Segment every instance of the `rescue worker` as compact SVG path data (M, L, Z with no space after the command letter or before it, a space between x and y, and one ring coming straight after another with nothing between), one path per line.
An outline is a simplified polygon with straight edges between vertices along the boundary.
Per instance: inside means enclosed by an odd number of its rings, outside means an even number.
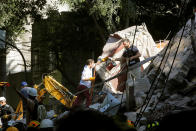
M141 55L137 47L133 45L131 45L129 39L123 39L122 42L123 46L124 44L125 50L121 58L115 58L112 60L117 61L121 61L126 60L128 66L131 66L139 62L140 62L139 56L140 58L141 56ZM127 75L127 80L131 80L132 82L132 77L134 77L136 79L141 77L141 68L139 67L135 69L129 71Z
M2 123L2 130L5 131L7 127L8 129L9 125L8 127L8 121L12 119L13 116L14 118L14 111L12 107L6 103L6 98L4 97L0 97L0 115Z
M23 100L24 101L27 103L27 108L26 117L26 121L27 125L31 120L37 120L38 115L37 117L38 100L36 99L37 93L37 89L33 88L31 88L28 92L28 98L25 97L22 93L17 90L16 91L18 94Z
M12 126L11 126L7 128L6 131L19 131L16 127Z
M124 50L122 57L120 58L116 58L112 60L119 61L123 61L125 60L127 64L128 67L133 65L139 63L140 61L139 57L141 57L141 55L139 51L136 46L130 44L130 43L129 39L123 39L122 42L123 46L124 44L125 52ZM134 93L134 82L135 80L140 78L141 76L141 68L139 67L132 70L129 70L127 73L126 90L130 90L126 92L128 97L129 94L130 96L130 98L127 97L127 100L129 104L130 102L130 106L126 108L128 109L126 110L135 110L136 106L135 98Z
M93 59L88 59L86 65L85 65L83 70L82 73L80 82L78 87L77 88L78 91L81 91L88 88L91 88L91 82L95 80L95 77L93 77L93 73L92 73L93 71L92 70L94 67L95 66L94 61ZM78 95L78 96L74 104L75 105L81 104L81 103L83 99L84 98L88 99L86 101L86 107L90 107L89 106L91 102L91 100L89 90L87 90L79 94Z
M38 102L37 98L36 100L37 93L37 89L33 88L32 87L30 91L29 89L29 94L28 92L29 98L27 100L27 116L26 120L27 118L27 123L28 123L32 120L37 120L38 118L38 114L37 116L38 112L37 114Z
M20 89L21 95L22 93L24 97L26 98L30 97L28 95L28 93L31 88L30 86L29 88L27 82L23 81L22 83L21 81L21 91ZM23 119L26 118L27 106L27 105L26 101L22 100L23 106Z

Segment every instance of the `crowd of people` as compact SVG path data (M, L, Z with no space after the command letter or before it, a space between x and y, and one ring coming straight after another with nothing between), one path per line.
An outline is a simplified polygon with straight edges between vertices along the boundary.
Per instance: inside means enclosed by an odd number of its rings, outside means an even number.
M35 130L34 128L38 128L38 126L41 131L43 127L44 128L53 128L53 120L47 119L46 115L46 111L45 107L42 103L42 99L38 100L37 97L38 96L37 89L30 87L29 88L27 82L22 82L20 91L16 90L16 91L22 100L22 102L23 112L19 112L15 113L15 112L11 106L6 103L6 98L4 97L0 97L0 111L1 123L1 127L0 129L3 131L19 131L32 130L30 129ZM16 117L20 115L23 114L23 117L19 120L15 120L18 118ZM46 126L46 121L50 121L52 124ZM49 122L47 122L48 125Z
M47 115L41 119L39 119L38 112L40 112L38 108L40 104L40 103L36 98L36 89L32 88L28 88L26 96L23 95L25 89L24 88L28 85L25 85L18 93L24 101L23 106L24 111L24 115L21 120L14 120L17 114L16 114L11 106L6 103L6 101L5 97L0 97L0 102L1 106L0 110L0 114L2 125L1 129L0 130L5 131L54 131L75 130L84 130L88 131L92 130L97 131L107 131L113 129L111 130L126 131L134 131L135 129L123 126L122 126L116 121L113 118L103 114L97 111L81 106L75 106L71 109L65 113L63 113L55 117L55 113Z

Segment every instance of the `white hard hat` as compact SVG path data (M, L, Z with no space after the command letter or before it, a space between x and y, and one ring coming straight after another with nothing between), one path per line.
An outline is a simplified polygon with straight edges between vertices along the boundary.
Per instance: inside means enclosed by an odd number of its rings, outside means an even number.
M37 89L33 88L31 88L30 90L29 88L28 94L31 96L37 96Z
M43 119L40 124L40 128L50 128L54 127L53 121L49 119Z
M6 101L6 98L4 97L0 97L0 101Z

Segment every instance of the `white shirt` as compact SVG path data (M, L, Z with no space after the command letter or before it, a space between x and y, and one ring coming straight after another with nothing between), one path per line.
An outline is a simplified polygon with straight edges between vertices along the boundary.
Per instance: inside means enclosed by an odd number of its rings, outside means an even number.
M85 65L81 76L80 85L83 85L89 88L91 87L91 81L83 81L83 79L90 79L88 78L92 77L92 68L89 68L89 66Z

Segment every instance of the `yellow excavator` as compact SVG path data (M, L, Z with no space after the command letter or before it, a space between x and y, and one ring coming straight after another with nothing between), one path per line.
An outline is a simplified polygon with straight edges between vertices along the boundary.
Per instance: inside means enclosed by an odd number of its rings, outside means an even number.
M61 84L55 80L52 76L48 75L45 75L43 78L42 84L41 82L39 85L34 85L33 89L34 88L35 88L40 91L38 91L38 95L37 97L38 101L40 101L43 95L48 92L51 95L59 101L67 108L71 108L73 104L77 97L77 96L73 94L66 88ZM22 100L20 100L15 112L16 113L24 112L23 111ZM23 115L22 113L16 118L15 119L15 120L19 120L22 119ZM44 88L39 90L38 88L43 84L44 86Z

